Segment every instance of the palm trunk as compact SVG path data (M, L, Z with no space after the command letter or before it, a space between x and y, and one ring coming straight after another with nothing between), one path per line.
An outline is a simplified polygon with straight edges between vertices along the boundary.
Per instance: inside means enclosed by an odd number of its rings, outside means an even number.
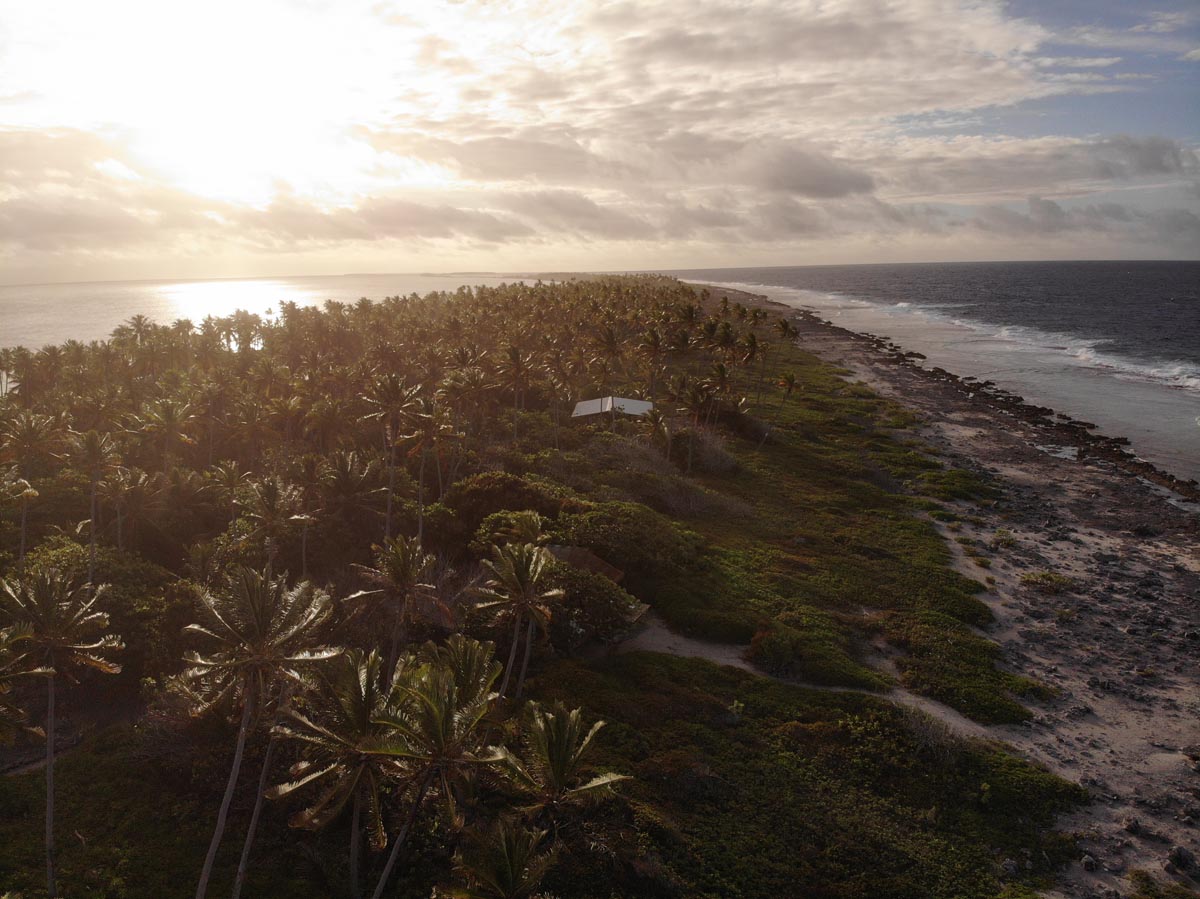
M418 541L423 540L424 504L424 487L427 452L424 446L422 446L421 461L419 472L418 497Z
M398 658L398 652L403 630L403 606L394 615L389 650L386 661L385 676L390 680L394 673Z
M264 795L267 788L271 762L277 740L272 736L268 742L266 750L264 754L254 809L250 820L231 895L231 899L239 899L248 870L249 862L253 843L255 838L264 799Z
M117 534L117 542L118 550L123 550L123 515L120 506L118 505L116 514Z
M389 452L389 475L384 537L385 541L390 538L391 532L393 510L395 479L395 446L393 442Z
M46 809L45 832L47 884L47 892L49 899L57 899L56 877L56 851L54 835L55 788L54 783L55 739L55 675L51 674L47 679L46 759Z
M522 695L528 666L530 659L532 642L534 635L534 617L531 615L526 627L525 646L523 660L517 684L516 694L515 698L519 701Z
M97 480L93 478L91 484L90 507L90 541L89 560L88 579L89 583L94 583L94 577L96 557L97 503Z
M302 568L302 579L307 579L307 548L309 527L310 525L307 517L302 526L301 554ZM305 516L308 514L306 509Z
M361 852L361 813L362 797L361 787L355 790L350 839L350 891L351 899L360 899L361 894L359 869Z
M19 559L18 570L20 574L24 574L24 563L26 548L27 529L28 497L22 496L20 528Z
M244 702L244 707L239 729L235 753L229 777L212 838L208 849L197 890L195 895L196 899L205 899L213 865L225 828L229 809L236 787L239 774L251 717L253 702L253 694L248 692Z
M431 768L426 774L415 797L408 817L403 828L396 838L384 869L376 888L372 895L372 899L381 899L384 890L389 880L399 855L400 850L405 842L414 823L433 776L433 771Z
M515 661L517 646L519 641L520 629L522 616L519 612L515 617L511 648L505 669L505 672L499 692L500 697L505 695Z

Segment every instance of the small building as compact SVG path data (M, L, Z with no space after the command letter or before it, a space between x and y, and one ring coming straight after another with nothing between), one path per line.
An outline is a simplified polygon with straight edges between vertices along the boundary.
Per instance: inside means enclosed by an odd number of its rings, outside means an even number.
M577 403L571 417L574 418L618 412L633 416L644 416L653 409L653 403L648 401L611 396L582 401Z

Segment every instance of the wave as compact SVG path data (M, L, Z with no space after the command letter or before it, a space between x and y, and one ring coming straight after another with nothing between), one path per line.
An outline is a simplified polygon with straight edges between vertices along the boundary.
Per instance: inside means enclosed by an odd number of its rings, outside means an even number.
M950 309L959 309L975 304L956 304L944 306L928 306L910 302L888 303L875 302L848 295L767 284L739 282L710 282L734 289L771 293L772 297L787 304L817 312L875 309L884 314L925 319L941 325L960 328L969 332L977 339L1012 343L1015 350L1034 351L1060 355L1065 364L1087 367L1119 378L1152 382L1169 388L1200 393L1200 365L1179 359L1139 359L1103 349L1114 342L1111 338L1094 338L1018 325L1000 325L949 314Z

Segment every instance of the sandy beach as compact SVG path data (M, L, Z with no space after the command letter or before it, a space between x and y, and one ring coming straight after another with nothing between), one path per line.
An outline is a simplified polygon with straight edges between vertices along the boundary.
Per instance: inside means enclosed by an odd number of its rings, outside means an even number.
M1064 871L1054 897L1119 896L1128 890L1127 872L1140 869L1196 886L1184 870L1200 850L1200 509L1196 488L1123 454L1119 441L1091 437L1089 429L1049 410L1034 410L940 370L928 370L887 342L853 333L762 298L720 289L736 302L763 304L794 321L802 347L850 372L847 376L914 410L920 417L919 435L949 464L987 474L1004 492L996 504L959 503L960 521L938 525L954 551L957 569L989 587L982 596L997 618L987 636L1001 645L1004 665L1056 689L1054 700L1030 702L1035 717L1024 725L981 727L930 700L919 703L965 736L1001 739L1021 755L1088 789L1093 802L1059 822L1062 829L1080 835L1081 857ZM635 645L685 655L705 655L705 646L653 627ZM1067 579L1048 592L1028 582L1033 572L1052 572ZM714 661L742 664L730 647L711 647ZM987 569L968 550L987 546ZM892 698L911 703L908 693ZM873 664L887 667L882 654Z

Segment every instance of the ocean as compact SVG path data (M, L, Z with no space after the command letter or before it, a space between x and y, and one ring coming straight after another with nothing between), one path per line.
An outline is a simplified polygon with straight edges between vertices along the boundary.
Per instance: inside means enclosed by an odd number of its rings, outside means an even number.
M1097 424L1105 435L1129 437L1135 453L1183 478L1200 478L1200 262L1048 262L826 266L676 270L667 274L763 293L787 305L809 309L843 327L889 337L906 349L925 354L927 365L992 381L1028 400ZM285 300L305 305L453 289L462 284L497 284L529 275L475 274L386 274L175 281L139 281L0 286L0 345L38 347L71 339L86 341L106 338L117 325L139 312L161 323L228 314L240 308L264 315Z
M762 294L792 307L807 309L846 329L888 337L907 350L925 354L925 365L991 381L1029 401L1099 425L1101 434L1129 437L1134 453L1183 479L1200 477L1200 262L1085 262L898 264L680 270L667 272L684 280L717 283Z

